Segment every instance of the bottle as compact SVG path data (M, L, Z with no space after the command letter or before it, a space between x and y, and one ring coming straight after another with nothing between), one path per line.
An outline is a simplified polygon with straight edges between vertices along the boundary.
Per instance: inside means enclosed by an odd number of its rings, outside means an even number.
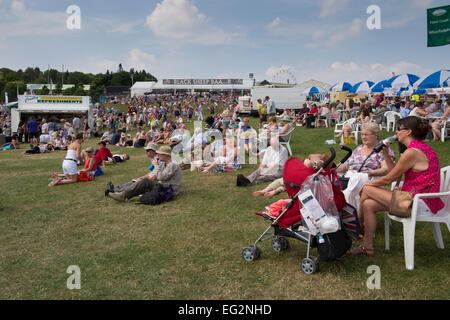
M374 151L378 153L382 150L382 148L395 141L397 141L397 136L395 135L390 137L389 137L385 139L381 142L380 142L374 147Z
M321 233L320 233L316 236L318 237L318 241L320 244L325 243L325 241Z

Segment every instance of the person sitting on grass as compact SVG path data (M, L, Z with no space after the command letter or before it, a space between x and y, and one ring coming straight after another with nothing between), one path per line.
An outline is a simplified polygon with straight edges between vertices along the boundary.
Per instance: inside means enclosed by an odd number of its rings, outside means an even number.
M11 138L11 142L4 144L0 149L1 150L12 150L19 149L19 143L16 135L13 135Z
M152 175L152 173L159 163L157 157L156 151L159 147L154 143L149 143L144 149L147 157L150 158L152 162L148 169L152 172L146 174L141 177L133 179L130 181L122 185L115 186L110 182L108 182L107 187L105 190L105 197L106 195L107 197L110 192L120 192L131 186L136 182L138 182L147 177Z
M247 177L246 177L241 174L237 175L237 186L247 186L259 184L264 182L273 181L282 177L284 165L288 158L288 153L285 147L280 145L278 135L273 135L270 139L270 147L268 147L264 153L264 156L261 164L257 170Z
M175 196L181 191L182 173L180 166L171 159L171 149L167 146L162 146L155 152L158 154L159 164L153 171L151 175L140 178L133 183L119 189L114 188L114 192L109 192L107 196L119 202L123 202L137 196L149 193L152 193L152 201L148 204L158 204L167 200L161 194L167 195L169 194Z
M78 182L78 171L77 164L81 161L82 155L81 157L82 149L81 151L82 144L84 140L83 133L78 133L75 138L75 141L71 143L68 147L67 153L62 166L63 170L63 174L59 174L59 175L52 171L52 180L48 186L54 186L62 184L67 184L74 183Z
M231 136L223 139L222 156L215 158L213 162L202 169L201 172L208 172L212 171L217 172L223 172L228 171L237 170L241 169L240 159L235 139L235 138Z

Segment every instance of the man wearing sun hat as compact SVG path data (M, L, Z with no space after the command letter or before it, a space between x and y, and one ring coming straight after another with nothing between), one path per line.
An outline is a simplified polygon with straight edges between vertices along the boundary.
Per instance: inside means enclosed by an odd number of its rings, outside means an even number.
M181 191L182 171L179 165L172 160L171 155L171 148L168 146L161 146L156 152L158 156L159 164L154 170L151 175L144 178L130 185L121 192L111 192L107 195L116 201L123 202L136 196L143 195L141 198L141 202L148 204L158 204L169 200L164 196L168 195L172 196L177 195ZM149 199L149 201L143 201L143 199Z
M107 187L105 191L105 196L108 196L109 193L118 193L128 189L134 184L139 181L152 175L156 167L158 167L158 161L156 151L159 147L154 143L150 142L144 149L147 157L151 159L152 162L149 168L150 172L151 173L147 173L141 177L132 180L124 184L120 185L113 185L112 182L108 182Z

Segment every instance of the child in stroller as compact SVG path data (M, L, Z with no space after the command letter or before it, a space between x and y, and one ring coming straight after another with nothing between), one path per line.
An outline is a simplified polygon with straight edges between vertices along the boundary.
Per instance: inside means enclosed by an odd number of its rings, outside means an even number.
M330 167L336 155L335 151L331 147L332 156L324 155L311 155L303 161L296 158L291 158L286 162L283 172L284 183L287 191L292 200L286 203L285 207L279 211L279 215L267 212L255 213L273 222L258 239L254 244L244 248L242 255L247 262L259 259L260 251L256 244L273 238L272 247L277 253L289 247L288 236L307 243L307 257L302 260L301 267L305 273L312 274L318 270L319 259L310 255L310 248L317 247L321 260L333 260L341 257L351 246L351 240L341 226L342 215L356 219L356 209L348 208L342 191L333 183L333 171ZM338 166L345 162L353 151L343 145L341 148L347 151L347 155L341 161ZM312 215L317 218L312 225L308 220ZM273 227L275 232L268 232ZM316 206L311 208L311 204L317 204ZM269 236L263 239L265 235Z

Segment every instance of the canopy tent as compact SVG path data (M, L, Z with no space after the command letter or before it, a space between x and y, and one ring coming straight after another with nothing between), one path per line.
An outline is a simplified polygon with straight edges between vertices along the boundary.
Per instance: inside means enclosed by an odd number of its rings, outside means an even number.
M305 89L302 93L304 95L324 94L328 93L323 89L318 87L312 86L314 87L309 87Z

